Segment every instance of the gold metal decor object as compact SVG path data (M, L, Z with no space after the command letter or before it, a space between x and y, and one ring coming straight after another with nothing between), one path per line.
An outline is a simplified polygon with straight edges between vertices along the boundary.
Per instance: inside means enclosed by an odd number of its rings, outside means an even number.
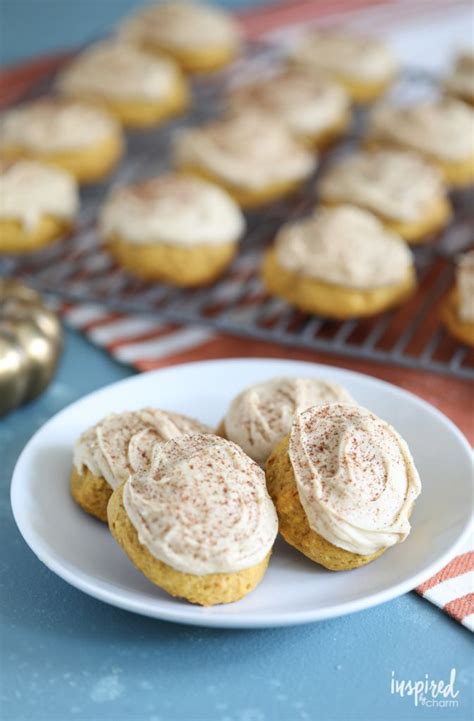
M62 350L63 338L61 323L55 313L46 307L39 293L15 280L0 278L0 415L29 400L40 394L49 383L53 376Z

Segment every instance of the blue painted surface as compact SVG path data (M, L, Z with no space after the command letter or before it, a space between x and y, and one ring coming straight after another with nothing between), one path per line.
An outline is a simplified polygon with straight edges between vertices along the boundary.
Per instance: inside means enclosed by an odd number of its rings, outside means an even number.
M41 564L25 545L14 525L9 504L9 484L15 462L26 441L51 415L84 394L130 374L76 334L68 332L65 355L56 379L43 396L0 422L0 460L1 518L0 531L2 600L1 631L3 666L0 711L1 721L107 721L356 721L373 721L414 719L468 719L472 708L473 673L470 634L431 605L411 593L383 606L344 618L295 628L236 632L183 627L143 618L105 605L68 586ZM391 672L395 671L398 678L423 679L425 674L447 681L451 667L457 668L458 707L450 709L415 707L411 698L399 698L390 694Z

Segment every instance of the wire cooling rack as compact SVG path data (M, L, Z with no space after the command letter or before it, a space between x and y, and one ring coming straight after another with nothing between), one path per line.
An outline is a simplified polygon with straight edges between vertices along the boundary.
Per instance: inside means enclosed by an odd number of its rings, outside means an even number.
M278 50L254 45L245 62L238 64L231 72L194 84L195 103L190 115L159 129L128 133L126 155L114 175L105 182L81 191L81 211L75 232L61 243L27 257L0 258L0 274L16 276L40 290L68 301L100 303L114 310L151 314L166 322L206 326L236 335L271 341L286 345L449 374L454 377L474 378L474 353L456 342L444 331L439 319L440 304L453 281L454 257L472 243L473 199L468 191L453 196L454 216L449 227L437 239L414 250L419 282L418 292L399 309L368 319L337 322L296 311L283 302L266 294L258 277L262 254L283 222L300 217L311 211L317 200L317 174L291 199L247 215L248 228L239 253L227 273L211 286L192 290L181 290L162 284L142 282L124 273L101 248L95 226L98 210L111 187L156 175L169 167L172 135L179 127L202 122L220 111L223 84L267 70L275 61ZM405 72L392 91L394 100L403 102L433 94L437 89L436 79L423 72L412 70ZM319 172L336 156L350 151L357 143L364 126L364 112L357 111L351 134L322 157ZM54 78L48 77L30 91L27 97L36 97L50 90Z

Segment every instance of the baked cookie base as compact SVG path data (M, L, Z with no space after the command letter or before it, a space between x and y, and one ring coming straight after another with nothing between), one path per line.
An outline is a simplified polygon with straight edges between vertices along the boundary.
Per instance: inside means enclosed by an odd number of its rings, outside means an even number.
M131 273L146 280L157 280L184 287L203 285L213 281L222 274L234 257L238 247L238 243L202 244L190 247L167 245L162 243L148 244L133 243L116 235L107 238L105 242L107 249L120 265Z
M220 46L201 48L186 47L181 49L165 47L152 42L143 41L141 46L149 52L160 55L167 55L173 58L185 72L192 74L197 73L207 73L215 71L224 67L234 61L238 54L238 48L231 46Z
M88 147L69 151L50 153L43 153L16 146L4 146L0 148L0 157L8 159L26 158L43 162L61 168L70 173L81 183L85 184L95 182L107 176L116 165L123 152L123 140L119 133L111 135L98 143Z
M401 284L382 286L368 290L348 288L328 283L295 273L280 266L277 260L275 249L270 249L265 255L262 268L262 281L268 292L282 298L302 311L340 320L351 318L370 316L399 305L412 295L416 287L416 275L413 267L408 270L405 280Z
M443 197L439 197L433 203L431 207L427 210L424 218L417 221L406 222L394 220L378 214L373 209L360 205L365 209L377 215L386 228L396 233L411 245L417 245L431 240L434 234L443 229L447 224L451 217L451 206L447 198ZM323 205L330 207L334 207L353 202L349 199L345 200L334 200L322 198Z
M474 323L467 322L462 320L459 315L459 297L457 289L453 288L445 300L441 310L441 317L444 324L451 335L459 341L474 348Z
M63 219L49 215L43 215L32 229L25 228L21 221L13 219L0 219L0 254L21 254L37 251L57 241L71 230L72 224L70 220Z
M84 468L82 473L79 473L77 469L73 466L70 479L70 488L73 498L80 507L89 514L106 523L107 523L107 506L113 491L111 487L103 477L95 476L89 469Z
M279 521L279 530L285 541L294 547L310 559L330 570L337 571L349 570L363 566L381 556L386 549L384 548L371 555L366 556L355 554L332 544L310 528L304 509L300 501L295 478L288 453L289 435L276 446L267 461L266 468L266 475L268 491L275 504Z
M271 553L267 555L264 560L255 566L235 573L214 573L200 576L177 571L167 564L155 558L139 540L137 532L129 518L123 503L123 490L125 483L113 492L108 508L108 520L110 530L115 539L135 566L153 583L173 596L184 598L192 603L207 606L234 602L244 597L256 587L265 574Z
M335 77L347 91L355 103L364 104L374 101L382 95L394 81L395 77L391 76L385 79L377 81L365 81L347 76L339 75Z
M351 123L351 114L348 110L335 122L330 126L316 133L307 135L303 135L298 138L307 145L317 150L324 150L344 135Z

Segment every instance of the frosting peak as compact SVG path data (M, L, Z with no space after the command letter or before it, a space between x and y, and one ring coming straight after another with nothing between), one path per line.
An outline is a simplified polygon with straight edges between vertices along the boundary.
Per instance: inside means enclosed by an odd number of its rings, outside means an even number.
M409 517L414 502L421 491L421 482L408 446L394 428L367 410L358 406L335 404L312 408L296 417L292 428L289 445L289 456L295 476L299 497L311 528L334 545L359 555L370 555L404 540L410 531Z
M155 447L151 468L147 471L133 474L124 486L123 496L124 506L141 542L155 557L179 571L199 575L213 573L236 572L259 564L271 550L278 528L276 512L267 490L263 471L235 444L212 435L186 434Z

